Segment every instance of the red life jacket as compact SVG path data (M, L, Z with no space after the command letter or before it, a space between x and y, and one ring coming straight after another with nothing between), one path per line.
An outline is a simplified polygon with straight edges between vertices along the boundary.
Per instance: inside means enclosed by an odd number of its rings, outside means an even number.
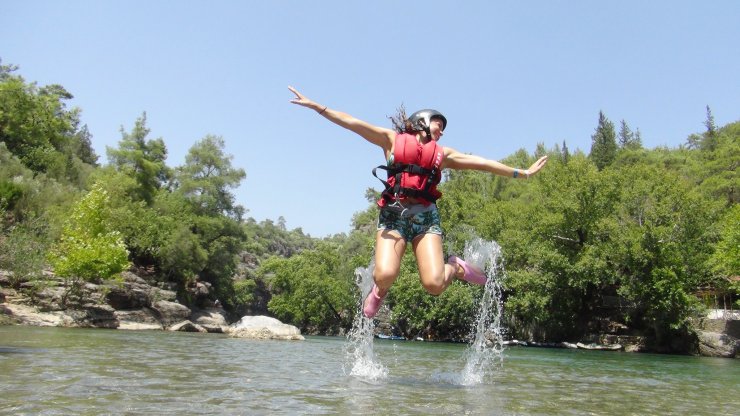
M372 171L377 178L376 169L386 170L388 174L387 182L379 178L386 188L382 193L382 197L377 204L382 207L396 200L402 201L410 196L421 201L423 205L429 205L437 200L442 194L438 191L436 186L441 180L441 165L444 158L444 148L432 140L422 145L413 134L398 133L394 142L393 163L389 166L379 166Z

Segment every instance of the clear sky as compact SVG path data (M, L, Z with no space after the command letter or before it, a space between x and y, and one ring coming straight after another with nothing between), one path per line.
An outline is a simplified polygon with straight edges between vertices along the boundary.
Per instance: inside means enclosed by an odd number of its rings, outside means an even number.
M223 137L234 164L248 174L234 195L256 220L285 218L288 229L299 228L315 237L349 231L352 214L366 208L365 189L382 187L370 170L383 162L381 150L306 109L290 104L289 84L321 104L347 112L371 123L391 127L387 119L401 103L410 111L430 107L442 111L450 122L441 144L493 159L501 159L522 148L532 154L540 141L550 148L565 141L570 149L588 152L600 110L618 127L621 120L641 132L645 147L678 147L690 134L703 131L707 104L719 126L740 119L740 0L504 1L280 1L77 1L0 0L0 60L20 67L18 74L41 85L60 84L75 96L69 105L79 107L101 163L107 163L106 147L118 147L121 127L130 132L136 119L146 112L151 139L163 138L169 151L168 166L180 166L190 146L210 133Z

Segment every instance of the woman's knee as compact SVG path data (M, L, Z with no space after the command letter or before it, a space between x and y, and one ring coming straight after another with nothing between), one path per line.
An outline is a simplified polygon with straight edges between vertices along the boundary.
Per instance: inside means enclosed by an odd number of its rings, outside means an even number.
M376 264L373 274L374 281L380 286L390 286L395 280L399 272L398 268L384 266L380 266Z
M441 272L438 276L434 276L430 278L422 279L422 284L425 290L430 294L434 296L441 295L445 290L447 286L444 276Z

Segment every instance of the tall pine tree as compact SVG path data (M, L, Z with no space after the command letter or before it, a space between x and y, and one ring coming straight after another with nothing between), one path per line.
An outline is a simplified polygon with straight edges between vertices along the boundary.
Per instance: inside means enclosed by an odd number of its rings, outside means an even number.
M599 170L602 170L613 162L616 156L617 146L615 128L613 123L600 110L598 125L595 132L592 136L592 144L591 151L589 156Z
M570 153L565 140L563 142L561 153L562 160L564 164L567 164L570 158Z
M623 149L629 147L633 139L633 133L627 124L625 120L622 120L619 135L619 147Z
M641 134L638 128L634 133L629 127L626 122L627 121L622 120L620 129L618 137L619 147L621 149L640 149L642 146Z
M717 146L717 128L710 108L707 104L706 109L706 120L704 124L707 130L701 143L701 147L705 150L714 151Z
M128 133L121 127L122 138L118 149L107 147L107 152L110 163L118 170L136 179L139 186L137 198L151 204L157 191L168 178L170 174L165 162L167 155L166 147L162 138L150 140L146 138L150 131L146 124L146 112L136 121L132 132Z

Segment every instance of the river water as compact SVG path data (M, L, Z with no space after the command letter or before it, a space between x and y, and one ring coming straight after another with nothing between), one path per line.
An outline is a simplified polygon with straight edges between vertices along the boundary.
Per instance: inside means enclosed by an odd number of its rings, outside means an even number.
M139 331L0 326L0 414L91 415L95 414L150 415L189 414L231 415L288 414L362 414L581 415L643 415L650 414L723 415L740 414L740 364L739 360L595 351L507 347L493 373L478 384L464 385L459 382L468 346L460 344L375 340L372 345L377 362L384 370L382 377L366 378L351 375L352 358L346 351L348 339L340 337L309 337L304 341L263 341L229 338L224 335Z

